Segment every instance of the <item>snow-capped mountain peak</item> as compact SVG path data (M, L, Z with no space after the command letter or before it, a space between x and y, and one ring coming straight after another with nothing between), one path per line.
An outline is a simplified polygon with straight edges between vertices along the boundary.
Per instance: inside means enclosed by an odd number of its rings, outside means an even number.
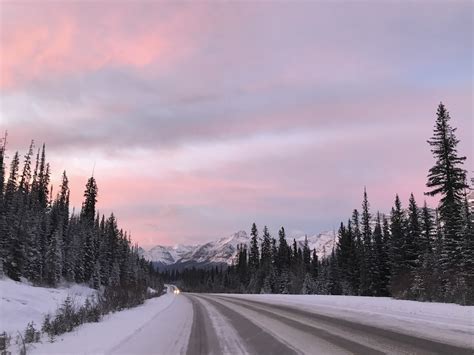
M186 265L232 264L237 254L237 249L238 245L249 245L250 241L250 236L244 231L239 231L229 236L224 237L217 240L202 244L187 246L188 245L165 246L158 245L142 253L146 259L164 267ZM334 232L325 232L312 236L308 236L308 245L311 250L315 249L319 259L329 255L335 245L336 239ZM304 244L305 236L300 236L295 239L301 249ZM292 244L293 238L288 238L288 242Z

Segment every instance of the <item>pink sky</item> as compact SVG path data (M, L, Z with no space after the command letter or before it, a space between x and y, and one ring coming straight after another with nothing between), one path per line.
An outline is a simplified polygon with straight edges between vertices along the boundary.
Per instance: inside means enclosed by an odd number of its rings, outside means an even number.
M198 2L118 2L112 7L109 2L22 2L0 2L0 129L9 131L9 150L25 153L31 139L46 143L56 185L63 170L67 171L72 187L72 203L79 209L85 184L94 166L99 188L99 209L104 213L115 212L121 225L142 245L202 242L248 228L253 221L262 226L266 223L273 232L282 224L293 234L312 234L335 228L359 205L366 185L373 210L389 211L397 191L405 204L411 191L422 205L427 172L433 162L426 140L430 137L438 103L442 100L448 107L461 140L458 151L469 157L465 168L473 172L473 37L472 2L309 2Z

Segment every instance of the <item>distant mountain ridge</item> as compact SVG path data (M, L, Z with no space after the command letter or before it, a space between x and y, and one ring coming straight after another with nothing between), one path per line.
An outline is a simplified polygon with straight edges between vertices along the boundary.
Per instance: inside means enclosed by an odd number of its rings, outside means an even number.
M158 245L146 250L140 248L140 253L149 261L153 262L159 269L183 269L187 267L198 267L205 268L216 265L231 265L236 258L238 245L249 245L250 241L250 236L244 231L239 231L229 236L203 244L193 245L186 245L166 246ZM334 232L324 232L319 234L308 237L308 243L311 250L315 249L319 259L329 255L335 246L336 238ZM300 236L295 238L287 238L289 244L292 245L294 239L297 241L298 246L302 248L304 244L305 236Z

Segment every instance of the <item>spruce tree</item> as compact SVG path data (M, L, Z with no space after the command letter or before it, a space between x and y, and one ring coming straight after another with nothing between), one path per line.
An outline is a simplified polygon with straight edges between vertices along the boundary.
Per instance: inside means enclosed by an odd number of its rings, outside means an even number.
M50 171L49 165L46 161L46 151L45 144L42 145L41 155L39 165L37 183L37 198L40 208L45 209L48 207L49 201L49 193Z
M0 270L0 276L2 276L4 272L4 264L6 255L7 239L7 225L5 209L4 201L5 179L5 155L6 139L6 135L0 142Z
M61 280L63 260L62 259L62 250L61 246L62 242L62 235L59 227L51 237L49 245L47 250L46 259L45 278L48 284L52 286L56 286Z
M311 274L313 278L313 279L317 279L319 271L319 262L318 257L316 251L316 249L314 248L312 253L311 264Z
M466 285L470 285L472 286L467 288L466 293L463 297L462 303L472 305L474 304L474 291L472 285L474 285L474 218L473 213L470 208L467 192L465 192L462 217L463 219L463 227L462 262L461 269L462 267L462 277L464 278Z
M436 262L432 247L434 243L434 222L430 211L425 200L420 216L421 220L420 227L421 230L418 241L419 253L416 263L416 268L413 273L413 283L411 288L411 292L414 298L421 301L432 300L435 293L440 291L437 288L438 284L436 280Z
M259 266L259 261L260 255L259 257L258 236L258 231L255 223L253 223L251 230L250 250L249 255L249 267L251 272L255 273L257 270Z
M3 201L5 185L5 161L6 139L6 133L4 137L0 141L0 215L1 215L3 207Z
M351 222L353 234L353 238L355 249L355 256L353 280L352 288L357 295L360 295L360 286L361 268L361 264L364 252L363 247L361 234L360 227L359 213L357 209L354 209L353 214L352 212Z
M432 245L433 243L435 226L433 216L426 203L424 200L424 203L421 214L421 237L419 245L420 245L420 254L423 255L426 253L432 253Z
M269 268L271 264L272 258L272 244L271 237L268 230L267 226L265 226L263 232L261 247L261 263L265 271L269 271Z
M31 166L33 153L34 142L32 141L28 152L25 156L22 173L20 177L19 185L18 187L18 191L20 195L20 202L22 209L22 213L26 213L25 209L27 208L28 198L30 190L30 184L32 176Z
M352 268L352 264L354 261L354 250L352 238L351 234L345 227L343 223L341 223L338 233L338 239L336 247L336 253L338 265L340 272L341 282L341 290L343 294L353 294L352 283L353 272Z
M455 279L461 270L462 260L463 239L462 232L462 216L463 196L464 190L468 187L465 182L466 178L466 172L462 167L466 157L457 155L457 145L459 142L455 135L456 128L453 128L450 124L450 116L444 105L441 102L438 107L436 120L432 138L428 141L435 160L435 164L429 171L428 176L427 187L432 189L425 194L432 196L440 195L439 213L443 228L442 229L444 236L444 244L441 262L443 266L445 281L450 283L452 288L457 281Z
M96 182L93 176L88 181L86 185L86 189L84 192L84 201L82 206L81 215L81 220L87 224L91 226L93 225L96 214L95 206L96 206L98 190Z
M285 230L283 226L279 231L279 240L278 247L277 262L277 266L280 272L285 269L288 270L290 263L291 254L291 250L287 243Z
M373 261L372 233L370 225L371 217L369 210L369 206L366 189L364 187L364 196L362 206L362 219L361 224L362 242L363 244L362 249L362 253L360 263L360 286L361 294L366 296L373 295L373 270Z
M388 221L384 214L383 219L382 235L383 241L383 255L381 259L382 267L381 273L382 291L382 296L390 296L390 292L389 287L391 275L390 255L391 245L391 238L390 229Z
M5 251L4 264L4 271L6 275L14 280L18 281L22 275L22 271L24 259L22 241L18 233L17 229L19 222L18 214L19 200L17 191L18 186L19 155L17 151L11 163L9 178L6 185L4 201L5 219L6 224L3 245Z
M407 232L405 235L405 238L403 246L404 249L405 263L409 268L413 270L417 267L417 262L421 256L421 245L422 234L420 222L420 213L413 194L411 194L409 201L408 215Z
M310 272L311 266L311 251L309 247L307 234L305 237L303 248L303 253L302 251L303 256L303 260L305 271L306 273Z
M386 296L386 291L384 281L385 274L384 265L384 259L386 256L384 252L383 236L381 220L380 213L377 213L376 222L373 233L373 261L372 270L373 294L376 296Z
M403 295L404 291L409 288L409 284L407 284L407 280L410 280L409 275L410 271L407 267L405 262L406 260L404 244L405 243L406 223L405 215L398 195L396 195L395 201L395 205L392 209L391 214L390 233L391 231L390 256L391 275L390 284L390 289L392 296L399 297Z
M307 295L308 294L314 294L316 290L315 283L314 279L313 278L310 273L306 273L304 278L303 285L301 290L301 294Z

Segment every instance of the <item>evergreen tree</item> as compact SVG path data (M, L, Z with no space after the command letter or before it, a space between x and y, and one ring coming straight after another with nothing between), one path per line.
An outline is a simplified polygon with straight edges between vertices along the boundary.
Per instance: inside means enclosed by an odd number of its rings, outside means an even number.
M260 255L259 257L258 236L258 231L255 223L253 223L251 231L250 249L249 258L249 267L251 272L255 273L257 270L259 266L259 261Z
M97 259L94 265L94 271L92 275L92 287L96 289L97 291L100 287L101 282L100 271L100 263Z
M434 222L433 217L425 201L422 209L421 216L422 221L421 224L421 238L419 243L420 249L420 254L423 255L426 253L432 253L432 245L434 237Z
M302 254L303 258L303 262L305 270L306 273L310 272L311 268L311 251L309 247L307 235L305 237Z
M281 272L283 269L288 270L290 263L291 252L287 242L285 230L282 226L279 232L279 242L278 246L277 263L278 270Z
M314 294L316 290L315 283L310 273L306 273L304 278L303 285L301 290L301 294Z
M463 251L461 270L462 268L462 276L466 285L474 285L474 213L470 209L467 194L465 191L462 217L463 219L463 236L462 253ZM473 287L468 287L465 294L461 300L465 304L474 304L474 292Z
M352 212L351 222L353 238L355 249L354 267L353 272L354 272L353 277L352 288L358 296L360 292L361 264L364 252L363 248L362 239L360 228L359 213L357 209L354 209L353 214Z
M311 274L313 278L313 279L317 279L319 271L319 262L318 257L316 251L316 249L314 248L312 253L311 264Z
M409 288L409 285L406 281L410 279L409 274L409 269L407 268L404 244L405 240L406 226L406 221L403 209L398 195L396 194L395 205L392 209L391 214L390 233L391 231L390 258L391 273L390 286L391 294L396 297L400 297L403 296L403 292Z
M0 142L0 276L2 276L4 272L4 264L6 255L7 241L7 226L5 208L4 198L5 186L5 159L6 137L6 133L5 136Z
M5 185L5 158L6 142L7 138L5 132L5 136L1 139L0 140L0 215L2 214L4 201L3 200Z
M455 278L459 273L462 263L462 246L463 242L462 229L462 216L463 196L464 190L468 187L465 182L466 178L466 171L461 167L467 157L459 156L457 152L457 145L459 142L455 135L456 128L451 127L450 122L450 116L444 105L441 102L438 107L433 136L428 142L432 148L431 151L435 159L435 165L429 170L427 186L432 189L425 194L432 196L441 195L439 208L440 218L443 227L444 243L441 262L444 270L444 277L445 281L450 282L453 288L456 282Z
M28 239L26 242L28 246L26 254L25 277L29 280L35 284L40 284L42 281L42 264L41 255L38 242L39 238L39 234L35 228L35 231L31 231L28 235Z
M46 256L45 279L48 284L52 286L56 286L60 282L62 273L62 257L61 252L62 237L60 229L57 229L52 237L51 237Z
M391 243L391 238L390 229L389 225L388 220L384 215L383 217L382 237L383 243L383 247L381 261L381 285L382 287L381 292L381 296L390 296L390 292L389 287L391 275L390 257Z
M265 226L263 232L261 247L261 263L266 272L268 272L271 265L272 257L272 244L271 237L268 230L267 226Z
M362 243L362 251L360 267L360 285L361 295L367 295L365 296L373 295L373 262L372 237L372 233L370 225L371 216L369 210L369 206L366 189L364 187L364 197L362 205L362 219L361 223Z
M354 260L354 254L355 250L353 244L352 236L350 232L346 228L342 222L338 232L338 240L336 248L336 254L338 265L340 272L340 276L341 290L343 294L353 294L352 284L353 272L352 268Z
M49 202L48 198L49 194L50 170L49 165L46 161L46 151L45 144L43 144L41 152L41 157L39 163L38 175L37 180L37 197L38 204L41 209L47 209Z
M384 281L385 274L384 265L384 259L386 256L384 252L383 236L380 213L377 213L376 222L375 227L373 233L373 263L372 267L373 269L372 273L373 291L374 296L383 296L387 293L385 288Z
M409 201L408 215L407 232L405 236L404 244L403 244L405 260L405 264L412 270L417 267L417 262L421 256L420 253L421 249L420 244L421 237L420 214L413 194L411 194Z
M94 177L90 177L86 185L86 189L84 193L84 197L85 199L82 206L81 215L81 220L87 224L91 226L93 225L96 214L95 208L97 200L97 196L98 192L97 185Z
M18 232L18 221L19 203L17 191L18 186L19 155L17 151L11 163L9 179L8 179L5 190L4 204L5 222L5 232L3 239L3 246L5 251L4 262L4 271L6 275L14 280L18 281L22 275L22 270L24 259L22 241Z

